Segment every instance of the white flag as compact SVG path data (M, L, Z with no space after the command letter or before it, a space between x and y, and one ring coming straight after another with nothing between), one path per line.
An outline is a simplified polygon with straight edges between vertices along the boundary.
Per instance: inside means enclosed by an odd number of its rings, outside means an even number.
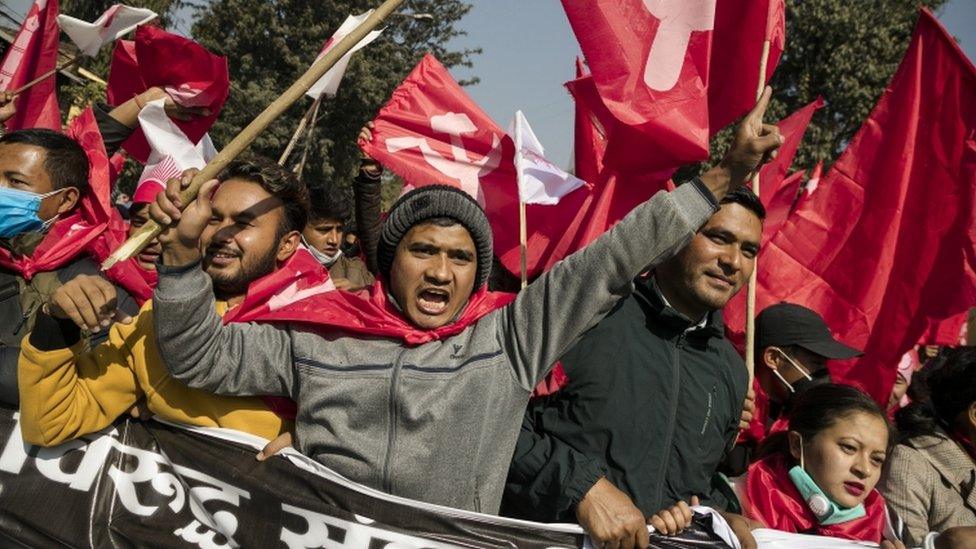
M346 54L307 91L306 95L316 100L323 94L329 97L334 97L353 53L368 45L380 35L383 30L374 30L369 33ZM326 42L316 60L320 59L323 55L368 18L372 14L373 9L361 15L348 17L330 39Z
M107 10L92 24L63 14L58 16L57 20L60 27L84 55L96 56L101 47L130 32L137 26L145 23L157 17L156 13L151 10L142 8L135 8L120 4L116 4Z
M140 189L145 193L155 195L153 189L164 188L167 180L178 176L187 169L192 168L202 169L217 153L209 135L205 134L198 144L194 145L178 126L173 122L165 112L164 105L165 99L159 99L146 104L138 116L140 126L150 147L150 154L136 187L133 200L140 203Z
M529 125L522 112L518 111L508 130L508 134L517 144L521 143L521 149L516 151L516 169L518 174L520 198L525 204L534 204L555 205L564 196L584 185L584 181L568 173L544 158L544 149Z

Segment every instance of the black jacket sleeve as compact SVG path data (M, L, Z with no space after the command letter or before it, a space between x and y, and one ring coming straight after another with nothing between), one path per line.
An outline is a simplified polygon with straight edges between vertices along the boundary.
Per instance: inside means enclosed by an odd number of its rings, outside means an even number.
M110 107L103 103L96 103L93 108L98 128L102 136L107 155L110 157L119 150L122 144L130 137L135 128L130 128L109 115Z
M378 242L381 228L381 175L373 177L361 170L353 184L355 203L355 220L361 247L363 251L367 268L376 277L379 273L377 255Z
M589 457L558 438L536 429L530 410L525 415L516 446L506 485L501 514L512 517L543 522L575 522L575 507L596 482L607 474L607 469L600 459Z

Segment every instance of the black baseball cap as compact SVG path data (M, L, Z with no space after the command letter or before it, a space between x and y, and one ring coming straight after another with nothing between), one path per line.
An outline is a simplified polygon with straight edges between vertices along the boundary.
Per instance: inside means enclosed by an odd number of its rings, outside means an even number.
M756 318L756 348L763 349L770 346L798 346L811 352L829 359L848 359L862 356L863 352L848 346L834 339L823 318L813 310L796 304L783 302L765 308Z

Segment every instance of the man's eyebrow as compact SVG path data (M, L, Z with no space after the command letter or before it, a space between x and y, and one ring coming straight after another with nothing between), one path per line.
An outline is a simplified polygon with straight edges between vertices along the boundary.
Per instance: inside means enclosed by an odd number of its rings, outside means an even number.
M474 253L469 250L465 249L458 248L456 249L451 249L449 253L450 256L467 260L474 260Z

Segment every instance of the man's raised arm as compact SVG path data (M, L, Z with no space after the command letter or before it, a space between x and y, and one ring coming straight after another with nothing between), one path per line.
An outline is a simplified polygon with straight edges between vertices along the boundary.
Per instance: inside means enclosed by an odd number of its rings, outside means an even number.
M774 156L782 141L776 126L761 123L772 92L767 88L761 99L738 127L732 148L719 166L671 192L660 192L631 212L613 228L588 246L563 260L521 292L514 302L499 313L499 339L514 368L514 373L522 386L530 391L559 358L620 299L632 291L632 279L674 255L686 245L717 209L719 201L728 193L745 183L764 161Z

